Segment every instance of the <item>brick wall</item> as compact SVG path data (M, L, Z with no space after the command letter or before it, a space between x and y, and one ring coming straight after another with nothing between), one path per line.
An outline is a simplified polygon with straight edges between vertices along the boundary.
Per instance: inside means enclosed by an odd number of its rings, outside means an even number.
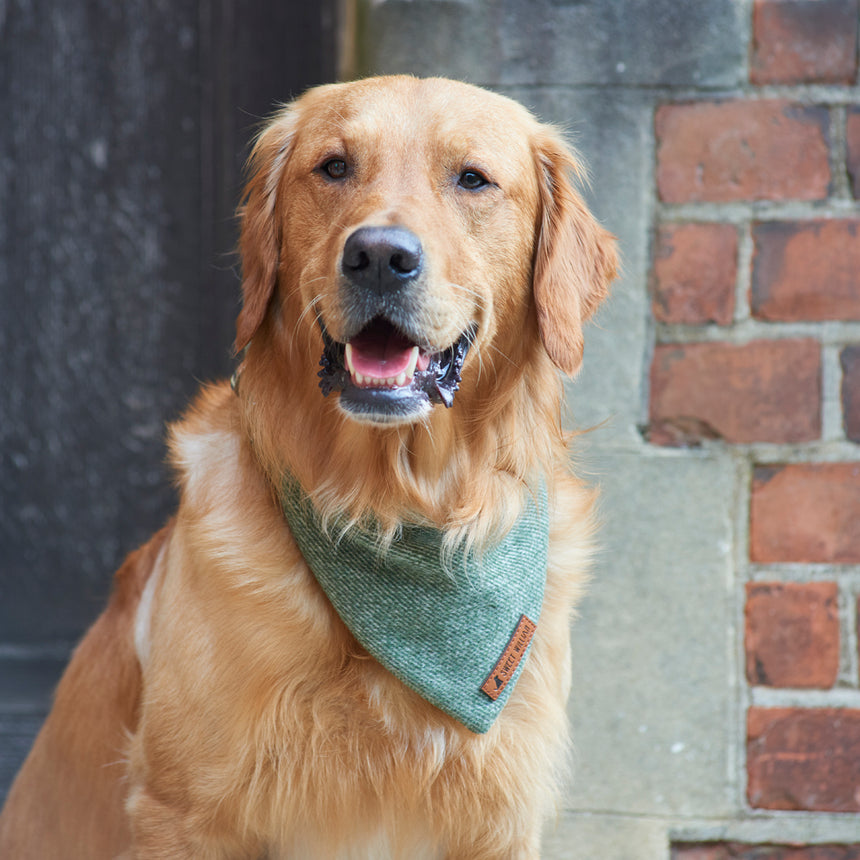
M746 802L749 811L790 810L837 815L860 812L860 723L857 626L860 615L860 304L860 109L857 103L857 0L753 0L747 87L724 98L703 94L662 102L655 111L656 197L650 293L657 341L651 361L648 440L654 446L691 447L721 443L734 447L746 488L738 502L738 565L746 580L744 613ZM765 860L846 860L860 857L860 844L787 846L717 842L674 844L675 860Z
M595 430L576 437L577 469L600 486L602 528L593 581L572 631L574 775L540 856L562 860L860 860L860 758L857 612L860 595L858 488L860 461L860 266L856 229L860 216L860 82L857 61L858 0L469 0L361 0L356 53L359 71L454 75L511 95L566 131L589 166L588 204L620 241L624 267L608 301L588 328L583 372L567 388L573 428Z

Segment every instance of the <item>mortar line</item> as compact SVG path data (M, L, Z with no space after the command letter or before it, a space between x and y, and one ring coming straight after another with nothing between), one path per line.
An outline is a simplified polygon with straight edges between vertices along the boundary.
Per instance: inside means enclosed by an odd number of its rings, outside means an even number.
M783 708L811 710L821 709L860 710L860 691L856 687L838 686L828 689L772 688L758 686L751 689L752 706L763 708Z
M840 650L839 671L837 683L841 688L858 689L857 656L856 614L857 595L850 583L838 583L838 614L840 630Z
M735 451L736 492L734 529L735 605L734 616L736 620L734 659L735 672L734 685L736 701L736 724L730 743L735 746L730 760L734 763L733 788L735 809L748 810L747 794L746 715L751 703L751 691L746 679L745 622L746 585L750 578L750 514L752 479L754 464L748 452Z
M764 582L771 581L785 583L825 582L832 581L837 582L841 588L853 588L860 589L860 565L845 565L802 563L775 563L771 564L750 564L750 582Z
M657 324L651 308L651 279L654 262L656 232L659 220L659 195L657 185L657 157L656 136L654 132L654 119L657 105L650 105L650 134L646 136L650 151L643 160L647 172L641 184L643 198L642 205L644 224L648 237L648 244L645 261L646 316L644 336L644 353L641 367L639 415L640 419L639 428L647 427L650 419L650 372L655 346L659 339Z
M735 307L733 319L733 325L743 324L751 319L752 266L754 250L752 236L752 226L750 220L746 219L737 225L738 233L737 264L735 291Z
M841 344L831 343L822 343L821 354L821 365L822 427L821 436L823 442L847 442L843 427L843 418L841 398L842 376L842 369L840 360Z
M840 622L844 621L843 643L846 649L847 662L845 683L854 688L860 688L860 641L858 641L858 627L860 621L860 582L856 578L840 583L840 594L845 600L844 615L840 617Z
M750 317L741 319L728 326L709 324L698 326L682 324L656 323L658 341L662 343L691 343L720 341L727 340L739 345L753 340L764 339L771 340L805 338L815 339L825 346L831 345L841 347L846 344L860 341L860 322L851 321L793 322L768 322Z
M654 83L617 80L613 81L545 82L474 82L483 87L498 90L509 90L513 88L523 91L543 90L547 92L570 92L602 94L609 92L629 90L640 95L650 96L659 104L673 104L709 100L713 101L744 100L749 101L784 100L806 105L821 104L846 105L860 104L860 84L772 84L754 85L745 80L734 83L716 83L697 86Z
M817 200L776 200L692 201L680 203L659 202L658 209L661 221L666 222L694 220L698 221L741 224L745 221L799 221L857 217L860 213L860 202L849 194L843 197L831 196Z
M847 111L845 105L832 105L830 109L829 144L829 155L831 174L831 196L837 199L853 201L853 196L848 182L846 132Z

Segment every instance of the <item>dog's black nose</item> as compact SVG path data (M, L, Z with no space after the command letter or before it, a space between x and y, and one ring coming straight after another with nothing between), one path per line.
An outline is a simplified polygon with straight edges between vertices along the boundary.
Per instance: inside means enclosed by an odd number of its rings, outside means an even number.
M389 226L385 227L361 227L351 234L346 241L341 262L342 272L351 282L381 294L395 291L417 278L421 271L422 259L422 249L420 241L411 231L400 227Z

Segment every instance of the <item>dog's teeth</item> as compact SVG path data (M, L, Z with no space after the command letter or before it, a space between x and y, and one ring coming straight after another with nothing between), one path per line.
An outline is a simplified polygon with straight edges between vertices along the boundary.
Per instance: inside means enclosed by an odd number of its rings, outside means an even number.
M346 343L344 353L344 364L355 385L366 387L379 387L394 388L404 386L412 381L419 356L419 348L415 345L411 350L409 360L405 369L395 376L385 377L378 377L366 376L355 370L353 363L353 349L351 343Z
M417 345L412 348L410 359L408 365L401 375L405 377L404 381L413 377L415 371L419 353L419 348Z

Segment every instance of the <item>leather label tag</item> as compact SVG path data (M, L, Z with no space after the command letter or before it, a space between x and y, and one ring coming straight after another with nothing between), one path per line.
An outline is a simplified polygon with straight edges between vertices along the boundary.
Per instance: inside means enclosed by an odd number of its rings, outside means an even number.
M501 657L483 684L480 689L494 702L499 696L513 676L522 659L536 629L536 624L525 615L521 615L519 622Z

